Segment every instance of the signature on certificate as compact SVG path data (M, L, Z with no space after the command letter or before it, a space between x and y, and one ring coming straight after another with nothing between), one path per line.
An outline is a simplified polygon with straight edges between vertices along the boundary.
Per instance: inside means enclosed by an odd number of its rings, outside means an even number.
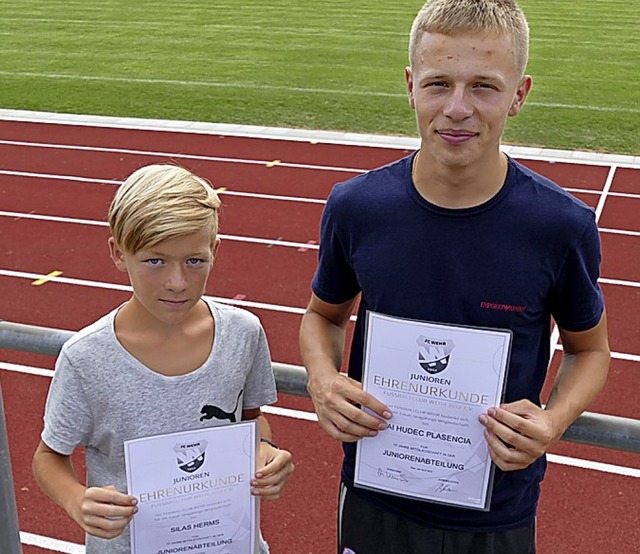
M438 493L453 492L451 493L456 492L457 488L450 483L444 482L442 482L436 487L435 492Z
M385 469L379 467L376 474L380 477L384 477L388 479L393 480L399 481L405 483L409 482L406 476L401 472L397 470Z

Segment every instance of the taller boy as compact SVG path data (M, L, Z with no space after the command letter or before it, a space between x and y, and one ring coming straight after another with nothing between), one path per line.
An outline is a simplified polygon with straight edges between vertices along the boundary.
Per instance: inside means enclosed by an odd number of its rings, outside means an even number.
M167 165L153 165L136 170L119 188L109 211L111 257L119 270L128 273L134 292L130 300L74 336L61 350L47 401L44 432L33 461L34 474L45 492L87 532L87 554L129 554L128 523L135 513L136 499L127 494L123 442L131 439L258 418L262 439L259 455L259 470L252 483L254 495L277 499L293 468L290 453L271 444L271 430L259 407L277 400L267 341L257 317L246 311L202 299L220 241L217 237L219 199L209 184L185 169ZM77 446L85 446L87 461L86 487L76 478L69 457ZM268 552L268 546L262 541L260 553Z
M605 383L609 362L604 302L598 283L600 256L598 232L593 211L551 182L500 152L500 142L507 118L520 113L531 87L532 79L524 73L528 55L528 25L521 10L514 0L432 0L423 7L413 23L406 80L410 106L415 110L421 142L418 153L334 187L323 214L319 265L313 281L313 294L301 327L301 348L320 425L333 437L344 442L343 485L339 510L340 551L359 554L424 553L527 553L535 551L535 518L540 482L545 474L545 451L595 398ZM460 325L513 330L513 344L504 404L480 416L493 461L497 465L492 502L488 512L422 502L353 487L355 441L382 432L392 415L387 407L361 389L364 324L366 310L400 317ZM557 322L565 353L547 408L540 408L540 395L550 355L551 317ZM339 374L349 318L359 297L360 303L347 376ZM378 417L365 413L359 406L370 408Z

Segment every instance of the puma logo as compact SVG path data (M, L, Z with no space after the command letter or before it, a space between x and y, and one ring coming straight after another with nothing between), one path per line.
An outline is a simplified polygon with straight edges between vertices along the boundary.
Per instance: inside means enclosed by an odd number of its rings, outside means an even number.
M235 413L237 409L239 404L239 400L243 392L242 388L238 395L236 402L235 408L231 412L227 412L216 406L210 405L204 405L201 410L201 414L204 414L200 417L200 421L208 420L214 418L221 420L228 420L232 423L236 423L236 418Z

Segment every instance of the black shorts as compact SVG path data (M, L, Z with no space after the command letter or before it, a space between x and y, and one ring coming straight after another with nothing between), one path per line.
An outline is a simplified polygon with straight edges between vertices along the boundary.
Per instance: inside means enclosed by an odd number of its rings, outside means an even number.
M453 531L429 527L382 510L341 485L340 499L338 513L338 554L535 554L535 524L510 530L488 533Z

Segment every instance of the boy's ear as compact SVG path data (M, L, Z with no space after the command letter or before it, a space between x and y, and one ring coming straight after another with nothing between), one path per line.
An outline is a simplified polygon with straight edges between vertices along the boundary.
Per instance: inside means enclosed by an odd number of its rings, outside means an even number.
M116 243L114 238L111 236L108 240L108 245L110 253L110 256L115 265L117 269L125 273L127 270L126 264L123 253L119 246Z
M216 238L213 246L212 255L212 264L214 260L215 262L216 255L217 257L219 247L221 243L221 239L220 238Z

